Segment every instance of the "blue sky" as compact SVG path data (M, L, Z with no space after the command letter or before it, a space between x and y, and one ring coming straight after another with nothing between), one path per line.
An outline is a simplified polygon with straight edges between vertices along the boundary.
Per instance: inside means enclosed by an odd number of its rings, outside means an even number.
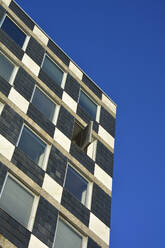
M112 207L111 242L111 248L146 248L165 247L164 229L165 215L165 201L164 197L165 179L164 145L165 129L164 103L165 81L165 14L165 2L161 0L139 0L91 1L87 0L81 1L70 0L58 1L49 0L45 1L26 1L16 0L24 9L44 30L118 105L117 118L115 152Z

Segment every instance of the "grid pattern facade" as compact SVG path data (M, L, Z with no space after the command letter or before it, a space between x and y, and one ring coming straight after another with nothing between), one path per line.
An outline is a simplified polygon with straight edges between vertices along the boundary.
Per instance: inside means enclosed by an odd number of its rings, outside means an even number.
M12 67L9 79L0 72L0 235L0 246L5 247L31 248L36 247L51 248L56 247L57 236L60 221L69 226L81 241L81 248L108 248L110 237L110 219L114 145L116 106L102 91L31 19L14 1L5 0L0 2L0 56ZM24 189L28 192L33 200L27 224L22 223L12 215L12 206L8 208L9 203L2 207L1 200L7 190L9 182L20 187L20 193ZM83 149L77 142L73 142L73 136L76 122L84 132L82 136L86 138L85 129L89 124L92 120L92 141ZM70 190L66 184L66 180L70 166L74 177L80 177L82 185L86 185L86 191L82 192L81 199L78 199L78 193L73 186ZM22 31L25 38L22 47L8 33L5 29L4 24L9 19ZM38 88L40 96L45 95L51 105L55 106L53 117L49 118L44 106L37 107L34 98L37 91ZM80 95L82 91L96 107L95 118L80 102ZM58 77L56 81L46 70L46 60L57 67ZM33 158L34 154L40 154L39 158ZM32 143L23 141L28 137ZM61 77L61 84L57 82Z

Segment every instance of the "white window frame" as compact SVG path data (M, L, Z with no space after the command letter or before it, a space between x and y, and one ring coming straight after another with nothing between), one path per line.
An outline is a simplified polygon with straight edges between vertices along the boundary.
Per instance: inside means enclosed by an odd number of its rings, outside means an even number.
M7 172L7 174L4 181L0 194L0 199L2 195L7 181L8 177L10 177L24 189L32 195L34 196L34 198L31 211L30 217L28 222L28 226L26 227L24 228L26 228L30 231L32 231L33 226L36 214L39 201L39 196L38 196L26 186L20 181L11 174L12 173Z
M93 186L93 182L89 181L81 172L70 163L68 161L66 168L66 170L64 179L63 188L65 185L67 175L68 167L69 166L75 171L88 183L87 186L86 197L84 205L80 200L75 197L78 201L79 201L86 207L90 210L91 208L92 196ZM72 194L71 191L70 193Z
M48 54L49 53L45 53L42 61L41 68L42 69L46 55L47 56L63 73L62 82L61 80L61 85L58 85L63 89L64 89L66 81L67 75L67 74L62 67L57 64L58 63L54 61Z
M1 115L4 108L5 104L0 101L0 115Z
M23 125L22 125L20 133L17 141L16 146L17 147L19 148L19 144L22 134L24 127L24 126L28 129L37 137L46 145L44 154L43 163L40 165L37 164L39 167L45 171L46 171L49 157L51 149L51 145L50 145L46 142L35 132L28 126L23 123Z
M25 51L27 47L28 43L30 39L30 36L26 34L24 30L7 14L5 14L2 19L0 23L0 29L1 27L2 26L4 21L6 17L6 16L20 29L25 35L26 36L23 46L21 47L23 51Z
M57 231L59 222L59 219L61 219L61 221L62 221L67 225L76 233L80 236L82 237L82 248L87 248L87 243L88 239L87 236L85 236L76 229L70 222L66 221L66 219L60 215L59 217L58 215L56 229L54 239L53 246L51 247L55 248L55 244Z
M35 85L33 91L30 101L32 103L33 98L35 93L36 88L37 88L49 99L55 104L55 109L52 120L51 121L55 126L57 123L57 121L60 109L60 105L58 104L45 92L37 85Z
M78 100L78 104L79 103L81 91L96 105L96 116L95 120L98 122L99 122L100 116L100 112L101 108L99 104L98 106L98 102L97 104L96 101L88 94L90 93L87 93L84 89L80 88Z
M18 71L18 67L19 68L15 63L14 65L13 61L0 50L0 54L6 58L11 64L13 64L14 67L12 72L10 76L10 78L8 82L10 85L13 85L13 83L15 79L16 75Z

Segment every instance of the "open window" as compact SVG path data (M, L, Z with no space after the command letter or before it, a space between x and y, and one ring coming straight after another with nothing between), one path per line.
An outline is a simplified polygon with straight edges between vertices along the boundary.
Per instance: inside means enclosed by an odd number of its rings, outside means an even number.
M83 126L80 126L75 120L74 126L72 140L72 142L77 144L83 151L87 151L88 146L92 143L93 139L92 138L93 122L94 121L90 121L88 125L84 128L81 127Z

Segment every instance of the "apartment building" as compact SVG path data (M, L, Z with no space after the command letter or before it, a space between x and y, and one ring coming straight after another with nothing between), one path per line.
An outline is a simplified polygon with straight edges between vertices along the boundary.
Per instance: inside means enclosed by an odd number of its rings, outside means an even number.
M56 44L20 7L15 1L3 0L0 4L0 247L37 248L108 248L110 239L110 222L113 164L116 105Z

